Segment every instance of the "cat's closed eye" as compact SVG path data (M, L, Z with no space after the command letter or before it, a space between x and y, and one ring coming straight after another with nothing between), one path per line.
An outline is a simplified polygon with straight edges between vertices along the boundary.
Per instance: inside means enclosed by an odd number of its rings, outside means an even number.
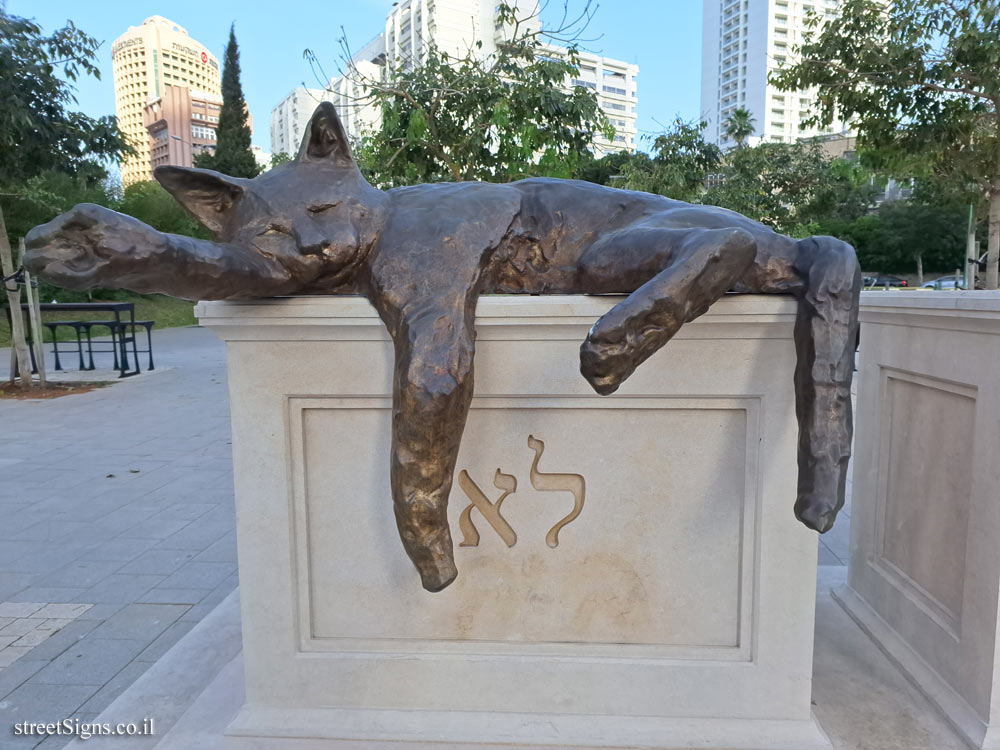
M309 206L307 209L309 212L314 214L323 212L336 207L340 204L337 201L332 203L321 204Z

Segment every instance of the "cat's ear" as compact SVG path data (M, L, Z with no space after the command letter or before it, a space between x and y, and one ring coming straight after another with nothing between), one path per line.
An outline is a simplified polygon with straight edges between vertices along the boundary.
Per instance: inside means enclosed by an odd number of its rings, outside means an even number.
M159 166L154 169L154 177L176 200L204 226L216 235L221 233L234 206L245 195L245 190L238 179L232 178L212 170L174 166Z
M311 118L297 157L299 162L330 162L343 167L356 166L346 133L334 107L330 102L321 102Z

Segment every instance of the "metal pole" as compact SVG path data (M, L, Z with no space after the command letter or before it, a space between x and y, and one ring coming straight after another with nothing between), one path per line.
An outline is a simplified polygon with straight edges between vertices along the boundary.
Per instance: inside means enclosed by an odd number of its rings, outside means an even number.
M976 253L975 220L974 204L970 203L969 220L967 231L967 254L965 266L964 281L964 288L972 291L975 287L975 279L978 260Z
M44 359L44 345L41 326L41 319L38 295L33 288L33 280L29 272L25 268L24 273L26 296L29 309L29 317L33 343L35 350L35 357L39 382L42 388L47 387L47 378ZM22 265L25 253L23 237L19 242L19 261Z

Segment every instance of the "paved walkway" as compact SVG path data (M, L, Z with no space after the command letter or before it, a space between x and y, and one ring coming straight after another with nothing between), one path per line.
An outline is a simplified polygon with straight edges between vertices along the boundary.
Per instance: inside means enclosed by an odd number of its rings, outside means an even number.
M72 717L90 721L237 586L229 419L223 344L205 329L181 328L153 332L158 371L87 393L37 401L0 400L0 750L34 747L39 739L10 735L15 716L49 722ZM65 745L66 738L52 737L37 745L47 750ZM0 362L5 369L10 352L0 349Z

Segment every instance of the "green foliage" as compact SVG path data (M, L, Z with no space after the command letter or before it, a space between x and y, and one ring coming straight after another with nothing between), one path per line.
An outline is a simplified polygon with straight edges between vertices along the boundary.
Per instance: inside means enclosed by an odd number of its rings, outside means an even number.
M94 180L63 172L49 171L26 179L16 189L16 193L6 196L0 202L4 212L9 237L16 239L24 236L32 227L50 220L79 203L93 203L105 206L113 206L117 198L115 191L107 180Z
M112 207L121 212L138 219L159 231L189 236L204 239L211 239L210 233L188 213L181 206L158 182L145 181L132 184L125 188L121 202Z
M291 162L294 158L285 152L272 153L270 160L269 169L272 169L283 164Z
M73 84L81 75L101 77L95 62L99 43L68 21L66 26L47 35L32 21L7 14L0 5L0 183L10 192L30 179L48 171L58 171L82 176L95 181L107 175L99 163L102 158L116 158L131 152L113 117L92 118L69 108L76 103Z
M810 233L808 227L811 222L826 219L855 219L864 214L872 204L876 191L867 172L859 165L840 159L829 159L817 144L800 142L792 144L772 142L764 142L754 147L734 149L728 153L721 174L721 182L706 193L702 202L731 209L763 223L781 232L798 236Z
M252 178L258 175L261 170L251 150L251 133L247 121L247 108L240 80L239 52L233 24L231 28L224 60L222 78L222 94L223 100L216 132L217 140L214 154L207 152L199 153L194 160L195 166L212 169L234 177Z
M676 118L672 128L656 136L652 141L653 157L638 152L622 166L623 187L662 195L675 199L687 201L697 201L705 191L705 185L709 175L718 170L722 160L722 151L714 144L703 139L703 131L708 126L706 122L688 123Z
M917 257L921 258L924 272L949 272L963 266L966 246L967 208L953 204L927 204L917 199L884 203L876 213L864 216L855 220L831 219L814 223L810 228L813 233L834 235L851 243L856 249L862 269L886 272L914 272L917 268Z
M818 30L818 18L813 19L813 33L801 47L801 61L774 75L775 84L787 91L818 86L816 123L828 124L839 118L854 122L861 142L882 167L899 176L901 168L912 168L918 176L931 174L957 191L973 189L990 200L991 224L991 287L996 285L996 259L1000 253L1000 110L1000 6L993 0L845 0L839 8L840 18Z
M530 176L572 177L585 159L596 132L611 137L614 133L593 92L580 86L566 92L563 87L565 80L579 75L577 49L571 45L563 58L552 57L539 32L523 28L511 6L503 2L497 7L498 23L513 31L493 55L485 55L480 46L457 58L430 45L424 60L389 60L383 80L365 79L355 70L350 72L370 93L382 116L379 127L363 137L357 151L358 162L369 180L381 188L425 182L473 180L505 182Z
M597 159L589 153L580 160L575 178L582 180L606 186L619 187L623 185L622 169L635 156L630 152L626 151L610 152Z
M736 142L738 147L745 147L750 136L754 135L755 129L755 121L750 111L743 107L739 107L724 121L723 128L725 135Z

